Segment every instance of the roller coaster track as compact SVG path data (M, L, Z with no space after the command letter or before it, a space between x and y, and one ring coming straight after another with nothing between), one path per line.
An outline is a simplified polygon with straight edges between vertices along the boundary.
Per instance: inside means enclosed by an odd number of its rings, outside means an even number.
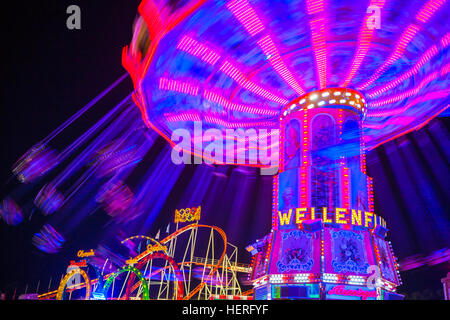
M211 268L217 265L217 259L211 260L213 259L208 259L208 261L204 258L195 257L194 256L192 261L187 261L179 263L178 264L179 266L190 265L190 264L208 267ZM225 268L231 271L247 273L250 273L251 269L250 265L246 264L238 263L239 264L229 266ZM168 265L153 272L144 278L148 279L166 269L170 268L172 266ZM139 282L138 282L131 288L131 292L135 291L139 286ZM223 268L223 266L219 264L219 268ZM211 261L215 263L206 263Z
M58 290L54 290L49 292L38 295L38 300L43 300L50 299L54 297L56 297ZM76 290L84 288L86 284L84 282L82 283L69 286L68 286L66 290L70 291L71 290ZM97 283L98 281L98 279L92 279L94 280L90 280L90 284L93 285ZM105 280L107 280L113 273L106 275L102 278Z
M194 260L178 264L180 265L193 263L191 264L202 265L212 268L207 276L212 276L222 267L222 263L226 253L227 247L227 238L225 233L221 228L214 226L199 224L190 224L176 231L160 241L161 244L165 244L182 234L190 230L197 228L207 228L216 231L221 237L224 243L224 247L219 259L207 259L194 257ZM205 286L206 282L203 281L182 299L185 300L189 300ZM153 250L147 249L133 259L136 263L153 253ZM39 300L50 299L57 295L57 290L38 295ZM68 287L69 290L80 289L84 287L86 283L82 283L72 287ZM235 271L246 272L247 265L237 266ZM98 279L94 279L90 281L90 285L97 283ZM103 277L106 281L112 274L109 274ZM139 282L132 287L133 292L136 288ZM160 270L155 273L161 272ZM127 240L126 238L123 242ZM128 239L134 238L132 237Z
M161 244L165 244L177 237L183 233L189 230L201 227L202 228L208 228L216 231L221 237L224 243L224 247L219 259L215 260L217 263L211 266L211 269L208 276L212 276L220 268L226 253L227 247L227 238L225 232L221 228L214 226L199 224L190 224L176 231L160 241ZM183 297L183 300L188 300L190 299L207 284L205 282L201 282L198 286L191 291L187 296ZM138 262L146 257L152 253L152 250L147 250L143 252L134 258L135 261Z

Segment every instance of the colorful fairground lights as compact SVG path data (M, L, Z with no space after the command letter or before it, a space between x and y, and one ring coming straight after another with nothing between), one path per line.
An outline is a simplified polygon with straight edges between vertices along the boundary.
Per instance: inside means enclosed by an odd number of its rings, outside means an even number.
M252 277L255 299L289 299L293 298L314 299L390 299L402 297L394 292L400 282L398 264L389 242L385 240L387 229L385 220L374 213L372 180L366 173L365 153L360 128L364 113L364 98L361 93L343 88L332 88L312 92L296 99L285 107L280 120L280 169L273 182L273 212L271 233L246 248L252 255ZM322 153L327 148L334 149L332 154Z
M403 298L395 291L401 283L398 264L387 236L387 223L374 206L373 180L367 173L365 152L425 125L448 107L450 33L448 29L448 3L444 0L425 0L410 2L375 0L289 0L276 2L265 0L186 0L173 7L165 1L145 0L140 3L131 44L123 49L122 64L128 72L50 135L32 148L14 166L13 173L22 184L36 183L53 174L34 197L34 206L49 220L33 238L33 245L49 254L58 253L69 237L60 230L71 230L97 206L101 206L117 225L146 216L142 227L150 227L180 175L183 167L171 163L170 150L157 156L154 165L142 174L136 188L127 185L127 179L138 165L144 162L157 138L161 135L173 148L177 142L174 133L181 129L189 132L197 156L203 156L211 147L198 140L194 124L201 122L204 129L222 133L229 129L279 130L260 150L276 150L277 173L273 176L272 197L272 226L265 236L246 247L249 264L238 262L238 247L230 243L222 226L202 224L202 198L176 210L174 219L175 229L168 227L165 237L134 234L120 237L121 252L102 245L92 250L84 247L69 264L56 290L37 295L37 299L143 300L236 299L389 300ZM98 122L62 151L52 151L51 141L127 77L131 77L135 89ZM23 223L23 210L12 198L5 198L0 209L1 218L9 225ZM72 203L94 205L59 218L60 213ZM223 135L224 152L234 152L233 136ZM266 168L262 163L244 163L239 165ZM377 21L376 12L381 12L381 23ZM245 291L243 282L252 288ZM193 189L200 190L201 181Z

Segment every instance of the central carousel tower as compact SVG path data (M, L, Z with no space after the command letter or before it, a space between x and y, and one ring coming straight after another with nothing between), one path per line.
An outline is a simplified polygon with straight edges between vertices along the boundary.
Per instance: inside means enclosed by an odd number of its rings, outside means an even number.
M328 88L306 94L292 101L282 109L280 120L280 153L279 173L274 177L272 227L269 234L246 248L253 254L251 279L254 284L254 299L396 299L402 297L394 292L400 281L397 262L389 242L385 239L387 231L385 220L374 212L372 179L367 175L364 142L362 138L362 120L366 112L365 100L361 93L347 88Z

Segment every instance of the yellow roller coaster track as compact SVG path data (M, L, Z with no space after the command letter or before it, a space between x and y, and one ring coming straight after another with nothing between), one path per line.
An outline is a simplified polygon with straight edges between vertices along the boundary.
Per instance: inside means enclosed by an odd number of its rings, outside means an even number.
M216 231L221 237L224 243L224 247L220 257L217 261L217 264L209 265L207 266L212 268L211 269L208 276L212 276L220 268L226 253L227 247L227 238L225 232L221 228L214 226L199 224L190 224L176 231L159 242L162 244L164 244L177 237L181 234L189 230L201 227L202 228L208 228ZM191 291L187 296L183 297L183 300L189 300L205 286L207 282L201 282L198 286ZM42 300L46 299L50 299L57 295L58 290L38 295L38 299ZM133 259L138 262L146 257L152 253L152 250L146 250L140 254ZM90 281L90 285L95 284L99 279L95 279ZM106 275L103 279L107 279L110 275ZM125 239L124 241L129 240ZM80 284L81 286L84 284Z
M164 244L177 237L181 234L189 230L200 227L204 228L208 228L217 231L222 238L224 242L224 248L222 253L220 257L217 261L217 264L213 265L209 273L209 276L213 275L221 266L223 260L225 256L227 248L227 238L225 232L221 228L214 226L199 224L190 224L176 231L160 241L163 245ZM191 291L188 295L183 298L183 300L188 300L190 299L207 284L205 282L201 282L198 286ZM146 250L133 259L137 262L143 259L148 255L151 254L151 251Z

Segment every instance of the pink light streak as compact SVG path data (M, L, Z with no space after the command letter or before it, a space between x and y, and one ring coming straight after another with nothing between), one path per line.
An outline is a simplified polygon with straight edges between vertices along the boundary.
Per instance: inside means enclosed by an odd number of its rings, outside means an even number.
M375 28L369 28L368 21L371 17L372 13L366 15L363 21L363 25L359 36L357 49L351 66L348 74L341 86L346 87L351 81L356 73L359 69L371 45L371 42ZM377 6L381 10L385 4L385 0L374 0L369 3L369 8Z
M447 33L441 40L440 42L442 47L447 47L450 43L450 33Z
M393 51L390 56L375 72L369 79L366 83L363 84L357 89L362 90L366 88L379 78L388 68L390 66L396 61L401 58L405 50L408 45L420 30L419 24L411 23L402 34ZM416 20L420 23L426 23L433 15L445 2L445 0L430 0L421 8L416 16Z
M374 205L373 188L373 178L372 178L368 176L367 177L368 197L369 207L369 212L374 212Z
M160 32L163 27L165 21L167 17L165 13L161 12L157 4L152 0L143 0L138 9L139 13L143 17L145 22L146 22L147 28L152 39L154 39L157 33ZM152 13L151 15L148 13Z
M356 89L361 90L366 88L378 79L388 68L390 66L396 61L401 58L406 48L411 41L415 36L420 29L418 25L414 24L410 24L402 34L393 51L389 57L375 72L369 79L367 82L361 85Z
M310 21L310 25L312 37L312 45L315 57L317 69L320 90L326 87L326 74L327 72L326 63L327 65L326 56L325 27L325 20L323 17L319 17Z
M381 140L379 140L371 145L367 150L371 150L387 142L395 139L401 136L413 131L418 130L423 127L427 124L438 115L449 107L449 104L448 104L441 108L436 112L433 115L429 116L427 120L415 126L404 131ZM362 138L367 142L369 142L376 139L368 135L366 135Z
M195 111L184 111L175 114L169 113L164 114L164 116L168 122L174 122L195 121L199 122L203 121L209 123L219 125L226 128L265 128L276 128L276 123L269 121L230 121L226 120L221 117L207 113L208 114L203 114L203 120L199 113ZM264 138L273 135L273 132L263 134L259 134L259 138ZM224 136L227 138L233 138L228 136ZM270 146L266 147L269 148Z
M241 23L251 36L253 36L264 30L264 26L254 10L250 5L247 0L234 0L227 3L227 7L237 19Z
M190 54L199 58L203 61L211 65L213 65L222 57L213 50L193 39L187 36L183 36L177 46L177 49L184 51Z
M436 45L435 45L430 48L424 53L416 64L410 69L397 78L391 81L387 84L378 89L373 90L366 94L367 97L372 98L377 96L385 92L394 88L405 81L407 79L418 73L419 70L432 58L436 55L439 51Z
M236 103L230 101L224 97L212 91L205 89L203 92L203 96L205 99L218 104L229 110L233 111L244 112L253 114L257 114L269 116L273 116L278 115L279 111L274 109L257 107L255 106ZM183 93L191 95L198 95L200 90L199 86L192 85L188 82L173 80L165 78L160 78L160 82L159 87L161 90L165 90ZM181 121L187 121L185 120L178 120Z
M430 0L423 6L422 7L416 16L417 20L423 23L426 23L433 15L446 1L447 0Z
M323 11L324 9L324 2L321 0L307 0L307 11L309 15L315 14Z
M389 125L400 125L404 126L409 124L418 118L411 116L400 116L388 120L383 123L378 123L374 124L366 123L364 124L364 128L366 128L378 130L382 129Z
M419 85L412 89L393 96L391 96L385 99L381 99L370 103L370 108L374 108L389 104L405 99L414 95L418 94L422 88L432 81L436 79L438 76L438 72L433 72L423 80L421 82Z
M234 111L244 112L254 114L258 114L270 116L274 116L278 114L278 111L272 109L255 107L250 105L246 105L234 103L221 96L218 94L208 90L205 90L204 95L205 99L223 106L227 109Z
M450 93L450 89L446 89L448 90L444 90L428 93L422 96L416 98L409 103L405 106L401 108L391 109L392 110L373 111L367 113L366 118L385 117L397 115L402 114L408 110L408 109L417 104L426 101L443 98L447 97Z
M447 64L443 66L439 72L439 75L442 76L443 76L450 72L450 63L447 63Z
M438 264L450 261L450 248L445 248L440 250L434 251L433 253L426 257L417 254L409 257L405 259L400 262L400 270L405 271L417 268L425 265L429 265L429 266Z
M200 115L198 113L194 112L182 112L184 113L175 114L167 113L169 114L164 114L165 117L168 122L173 122L192 121L201 121Z
M199 87L186 82L164 78L160 78L159 85L159 89L178 92L193 95L197 95L199 91Z
M208 123L216 124L220 125L224 127L231 127L230 123L227 121L217 117L210 115L205 115L205 121L210 122Z
M260 47L266 56L269 57L268 59L274 69L285 81L291 88L302 96L305 92L302 87L301 87L286 66L270 36L268 35L261 39L257 42Z
M250 81L245 76L238 68L233 65L228 61L224 61L220 68L220 70L226 74L235 81L242 87L257 95L261 96L267 99L284 105L288 103L288 100L277 96L264 89Z

